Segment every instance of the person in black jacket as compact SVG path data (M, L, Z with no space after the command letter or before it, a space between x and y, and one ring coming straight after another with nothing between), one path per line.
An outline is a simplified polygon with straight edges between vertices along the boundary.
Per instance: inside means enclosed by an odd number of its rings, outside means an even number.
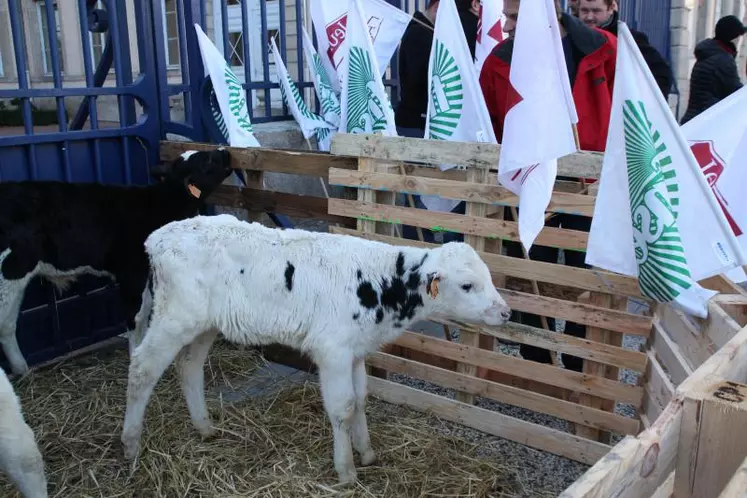
M398 134L402 136L423 138L425 133L425 127L429 93L428 88L428 70L430 54L433 38L433 33L439 0L431 0L426 3L426 9L415 13L404 34L399 49L399 61L398 65L399 81L399 102L395 111L395 122Z
M737 42L747 29L736 16L730 15L721 18L716 25L715 32L715 37L704 40L697 44L694 51L696 62L691 72L689 100L687 109L681 121L684 124L739 89L743 86L740 80L735 59L737 54Z
M463 30L465 34L466 38L472 58L474 59L479 18L480 0L456 0L456 4Z
M619 14L616 0L579 0L578 5L578 17L588 25L598 27L618 37L618 28ZM664 58L650 43L646 34L633 29L629 29L633 38L659 87L666 100L670 92L673 80L673 76L670 66Z

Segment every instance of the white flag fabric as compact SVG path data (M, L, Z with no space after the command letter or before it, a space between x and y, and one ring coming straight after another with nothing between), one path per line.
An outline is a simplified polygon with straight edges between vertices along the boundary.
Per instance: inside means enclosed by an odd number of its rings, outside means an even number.
M503 14L503 0L482 0L480 4L480 10L479 14L477 36L475 48L475 64L479 75L485 61L499 42L503 41L508 35L502 31L505 23L505 17Z
M428 81L429 85L429 102L426 120L426 138L431 139L470 142L486 142L497 143L485 101L479 83L478 74L473 63L465 35L462 28L454 0L441 0L435 25L429 63ZM421 196L421 201L429 210L449 212L461 201L439 197L441 196ZM441 165L441 170L448 169L454 165Z
M239 80L226 62L224 57L202 30L199 24L194 24L199 44L204 67L209 75L229 134L229 145L235 147L259 147L260 145L254 134L246 100L246 94Z
M741 256L739 246L688 145L625 23L619 22L617 65L609 132L587 250L586 263L603 269L637 277L642 294L659 302L671 303L686 312L703 318L707 316L707 301L717 293L700 287L697 282L735 267Z
M397 136L392 106L383 84L369 31L364 21L364 16L360 0L350 0L350 7L348 11L347 22L345 57L349 59L349 63L344 64L341 97L341 117L340 132L354 134L379 132L387 136Z
M314 85L320 104L322 117L336 128L340 126L340 103L332 85L331 79L323 63L321 58L314 48L313 43L305 28L302 27L304 39L304 50L308 64L313 76Z
M499 167L499 181L508 189L520 197L518 225L520 239L527 252L544 226L545 212L550 201L557 172L557 158L577 152L573 126L578 120L563 51L554 0L538 0L530 2L521 2L515 35L509 80L517 95L511 99L514 103L505 116Z
M341 88L343 70L340 66L347 52L344 48L347 35L348 15L348 3L344 0L311 0L311 14L324 66L332 79L336 92ZM413 15L407 13L383 0L366 0L362 5L363 18L372 41L380 71L379 76L383 75Z
M317 130L321 128L328 129L333 127L322 118L311 111L306 104L296 85L291 78L281 58L276 44L273 37L271 40L271 50L275 63L275 68L277 73L281 94L291 113L299 125L304 138L307 140L316 134Z
M716 104L681 126L682 133L689 142L692 151L715 196L743 250L747 252L747 173L747 103L747 86ZM731 280L739 283L747 281L747 276L743 268L737 268L726 273Z

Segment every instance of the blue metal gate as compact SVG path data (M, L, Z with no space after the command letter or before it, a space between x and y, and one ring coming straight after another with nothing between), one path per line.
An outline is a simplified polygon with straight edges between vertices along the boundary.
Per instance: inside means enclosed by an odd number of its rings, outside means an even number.
M148 168L158 160L158 145L161 134L159 96L154 35L158 23L154 21L152 1L134 0L135 33L128 32L128 14L124 0L77 0L79 33L66 32L64 36L77 38L81 43L83 72L77 80L69 71L70 61L63 65L59 25L63 15L69 22L72 14L59 12L59 2L46 1L7 0L14 64L3 61L0 89L1 113L6 127L0 129L0 181L23 180L50 180L128 185L149 183ZM18 324L19 344L30 366L115 335L124 331L118 292L107 280L85 277L63 294L41 279L32 282L26 294ZM51 110L43 111L41 102L53 102ZM107 112L117 115L107 122L100 118ZM130 52L130 40L136 43L135 59ZM140 68L133 80L133 59ZM68 102L82 100L76 108Z

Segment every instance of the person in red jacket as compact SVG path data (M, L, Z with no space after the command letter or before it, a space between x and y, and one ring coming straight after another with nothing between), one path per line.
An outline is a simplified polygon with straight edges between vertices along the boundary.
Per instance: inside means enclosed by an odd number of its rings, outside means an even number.
M601 151L605 149L611 110L617 51L617 39L613 34L585 24L576 17L562 12L558 1L556 1L562 43L573 95L579 119L577 127L581 150ZM480 82L498 143L502 141L504 122L509 106L511 87L509 78L516 25L518 16L520 0L504 0L505 31L508 35L507 39L500 43L486 60L480 75ZM592 221L587 217L556 213L545 225L588 232ZM558 263L559 250L555 248L533 245L529 255L532 260ZM551 363L549 351L532 346L521 345L520 352L524 359L545 363ZM585 252L564 250L566 265L585 268ZM579 337L586 337L585 326L568 321L564 333ZM576 371L582 371L582 359L564 354L563 361L566 368ZM542 327L539 315L521 313L521 322L538 328ZM509 256L521 258L523 254L520 244L515 242L504 242ZM578 181L582 179L558 176L559 179ZM548 318L549 328L555 328L554 320ZM505 219L514 221L507 209Z

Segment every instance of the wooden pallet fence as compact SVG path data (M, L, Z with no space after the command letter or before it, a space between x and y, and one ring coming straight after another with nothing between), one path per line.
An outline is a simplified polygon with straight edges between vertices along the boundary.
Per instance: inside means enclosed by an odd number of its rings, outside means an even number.
M408 330L386 350L371 356L366 362L380 373L391 372L408 375L455 391L458 409L447 410L430 395L422 398L429 408L439 407L453 419L469 425L463 414L479 410L471 404L477 396L567 420L575 433L558 432L552 436L575 450L562 449L536 436L548 428L512 419L526 429L516 433L501 431L502 437L589 463L589 447L579 445L579 441L594 442L593 448L612 449L599 441L613 433L636 435L641 421L615 414L615 403L625 403L642 408L645 389L618 381L620 367L643 374L647 368L647 354L622 348L622 335L650 336L653 317L627 312L628 297L643 301L636 279L603 271L510 257L502 253L500 243L519 241L517 223L492 214L518 205L518 198L499 185L494 175L499 149L493 144L444 144L432 140L339 134L333 139L332 154L356 157L359 161L358 170L330 167L329 184L360 189L359 200L329 199L329 214L358 220L359 229L330 227L330 231L396 244L431 247L435 244L401 238L373 229L374 224L409 225L439 232L456 232L465 235L465 241L474 247L489 266L494 282L513 310L584 324L590 333L585 339L513 322L501 327L483 327L441 320L431 322L459 330L459 343ZM516 344L521 343L582 358L587 365L584 372L576 372L548 364L532 362L497 351L483 338ZM466 202L465 214L440 213L370 200L381 192L440 196ZM555 191L548 211L590 217L593 213L594 197L581 192L581 185L561 181ZM548 226L539 234L536 244L568 250L585 250L587 233ZM561 174L572 176L598 176L599 155L581 154L564 161ZM403 388L382 378L372 392L385 399ZM455 178L452 170L443 171L431 165L447 163L466 167L464 178ZM539 283L540 295L533 294L526 284L533 280Z
M731 321L720 321L717 313L702 325L725 328L717 336L731 338L711 356L701 363L681 382L675 383L662 365L685 361L684 356L662 355L660 349L677 343L656 343L649 351L649 365L659 365L662 371L658 381L652 376L647 379L653 389L657 382L667 383L670 398L661 411L648 415L651 424L637 437L627 436L572 485L561 494L559 498L636 498L646 496L664 498L717 497L727 486L734 473L747 455L747 444L739 427L744 426L747 373L747 326L738 321L747 308L747 303L741 296L725 295L714 298L710 309L717 309L722 301L743 308L736 313L728 313ZM655 338L663 328L655 326L651 336ZM655 398L647 385L646 397Z

